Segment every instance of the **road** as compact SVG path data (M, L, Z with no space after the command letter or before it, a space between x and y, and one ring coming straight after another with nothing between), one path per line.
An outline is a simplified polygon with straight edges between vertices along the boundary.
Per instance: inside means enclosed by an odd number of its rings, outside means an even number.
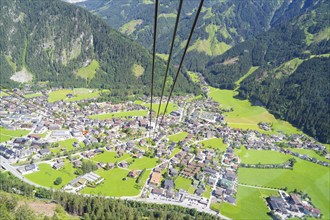
M262 189L269 190L278 191L278 189L269 188L265 187L254 186L245 184L240 184L240 183L237 185L251 188Z
M8 170L11 174L15 176L21 180L31 185L33 185L37 187L39 187L46 188L28 180L12 166L11 166L9 161L5 158L2 156L0 156L0 164L4 169Z

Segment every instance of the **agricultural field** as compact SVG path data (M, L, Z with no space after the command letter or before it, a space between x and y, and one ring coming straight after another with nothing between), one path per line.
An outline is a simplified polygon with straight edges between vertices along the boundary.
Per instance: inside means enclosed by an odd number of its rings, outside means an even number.
M42 186L49 187L56 189L60 189L63 186L67 184L75 178L76 176L74 173L75 169L72 164L67 162L68 163L65 163L64 167L58 170L53 169L49 164L44 163L38 164L40 171L33 173L25 175L25 177L29 180ZM57 177L61 177L63 182L59 185L54 185L54 183L53 183Z
M114 118L123 118L137 116L146 116L147 114L147 110L135 110L135 111L117 112L109 113L105 114L93 115L89 116L89 118L94 119L104 120Z
M100 91L91 89L80 88L78 89L72 89L74 90L66 89L62 89L54 91L51 92L48 97L48 102L54 102L62 100L70 102L78 101L86 99L90 99L99 97L99 95ZM68 94L72 94L73 96L73 98L68 98L67 96Z
M240 148L241 149L235 149L235 154L238 155L242 163L251 164L259 164L257 163L264 164L278 164L283 163L287 161L291 158L295 157L291 155L287 155L279 152L274 151L256 150L246 150L245 146Z
M310 162L295 158L297 162L295 164L293 170L275 169L262 169L244 168L240 168L238 174L238 179L240 183L269 187L278 188L282 188L287 187L289 192L295 189L300 190L309 195L313 203L316 207L321 209L325 219L330 219L329 207L330 201L330 190L329 186L330 182L330 169L327 167L321 166Z
M240 100L233 97L238 94L236 91L228 90L222 90L211 87L209 93L209 97L220 103L220 107L223 109L233 109L233 111L225 113L226 118L225 119L230 127L244 129L250 129L257 130L261 132L271 134L281 131L286 134L303 133L294 127L288 122L277 119L271 114L263 107L259 106L254 106L247 100ZM265 131L259 128L258 123L260 122L271 123L274 131Z
M265 201L263 198L267 197L271 195L278 195L277 191L266 190L262 189L262 190L255 188L251 188L243 186L238 186L237 199L237 204L236 206L223 202L220 206L220 213L233 219L256 219L256 216L258 216L258 219L271 219L271 217L266 214L269 210L266 205ZM215 208L219 208L219 205L216 205Z
M2 127L0 127L0 142L5 142L17 137L21 137L26 135L29 134L30 131L24 130L12 130L6 129Z
M211 138L213 139L203 140L205 141L201 141L198 143L202 144L203 148L207 148L220 149L222 152L226 150L227 146L227 144L224 144L222 139L220 138Z
M185 139L188 135L188 133L186 132L182 132L172 135L168 136L169 140L177 143Z
M146 171L143 176L139 184L135 183L136 179L134 178L127 177L129 170L116 168L108 171L102 170L97 170L96 173L105 179L103 182L95 188L91 188L87 187L82 190L81 193L90 194L119 197L122 196L137 196L140 192L151 171Z
M126 153L122 156L118 158L116 158L117 153L113 151L110 152L106 151L104 153L96 155L96 156L92 158L93 161L106 163L110 162L113 163L118 162L132 158L131 157L131 155Z

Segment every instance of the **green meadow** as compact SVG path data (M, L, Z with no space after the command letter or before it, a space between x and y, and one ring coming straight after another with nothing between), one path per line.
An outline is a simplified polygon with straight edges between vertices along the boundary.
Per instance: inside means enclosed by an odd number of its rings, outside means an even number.
M270 219L272 218L266 214L269 210L266 205L264 198L273 195L278 195L277 191L266 190L262 189L262 190L255 188L251 188L243 186L238 186L236 206L230 204L225 202L221 203L220 210L221 214L233 219L249 219L253 220L258 219ZM220 205L216 205L214 208L218 209Z
M121 118L137 116L143 116L147 115L147 110L136 110L134 111L118 112L103 114L93 115L89 116L89 118L96 119L104 120L114 118Z
M179 142L185 139L188 135L188 133L186 132L179 132L179 133L172 135L168 136L169 140L177 143L178 142Z
M69 139L62 141L56 142L59 143L59 147L55 148L50 148L51 152L55 153L59 153L60 152L62 148L66 148L66 152L67 151L73 150L73 144L74 142L78 142L78 140L74 138L70 139Z
M269 187L278 188L282 188L287 187L289 192L295 189L300 190L309 195L312 200L312 202L317 208L321 209L322 214L324 215L324 219L330 219L330 212L329 214L330 207L330 171L329 167L321 166L310 162L295 158L297 161L294 166L293 170L275 169L262 169L244 168L240 168L238 174L238 179L240 183Z
M246 150L245 146L240 148L241 149L235 149L235 154L238 155L242 163L251 164L259 164L257 163L264 164L278 164L283 163L287 161L291 158L295 157L291 155L287 155L279 152L274 151L256 150Z
M191 80L195 83L199 82L200 80L199 79L199 75L198 77L197 73L191 71L187 71L188 74Z
M305 149L290 149L292 152L296 152L300 154L309 155L307 156L313 157L321 161L324 161L328 162L330 161L326 159L326 158L319 155L313 150Z
M75 169L71 163L65 163L64 167L58 170L53 169L50 165L45 163L40 163L42 164L38 164L40 171L25 175L25 179L26 178L38 184L46 187L50 187L55 189L59 189L63 186L67 184L75 178L76 176L74 173ZM54 183L53 183L57 177L61 177L63 182L59 185L54 185Z
M211 138L213 139L203 140L205 141L201 141L198 143L202 144L203 148L207 148L220 149L221 151L225 151L227 147L227 144L224 144L222 138Z
M148 169L150 169L156 166L157 164L158 159L156 158L143 157L141 158L134 158L134 162L129 166L129 169L136 170L141 170L145 168Z
M81 88L76 89L72 90L68 89L62 89L50 92L48 98L48 102L54 102L62 100L70 102L78 101L86 99L90 99L99 97L99 95L100 91L96 90ZM71 98L67 98L67 94L71 94L74 96Z
M223 109L233 109L233 111L225 113L226 118L225 119L230 127L236 128L257 130L266 133L276 133L280 131L287 134L302 133L288 122L277 119L271 114L263 107L259 106L254 106L247 100L241 100L234 98L238 93L237 91L229 90L222 90L210 87L209 96L216 101L220 103L220 107ZM263 122L271 123L274 131L265 131L259 128L258 123Z
M96 72L99 68L99 64L97 60L92 60L92 62L88 65L86 67L82 67L77 71L76 75L84 79L89 80L93 79L95 76Z
M190 179L185 178L180 176L178 176L175 181L175 188L179 190L180 189L187 190L185 191L194 193L194 189L195 190L191 183L192 183L192 180Z
M119 197L122 196L135 196L139 194L141 190L151 171L146 171L143 176L139 184L135 183L136 179L134 178L127 177L129 170L116 168L111 170L106 171L101 169L96 171L97 174L104 178L103 182L95 188L91 188L87 187L80 191L81 193L90 194Z
M24 97L28 99L38 97L43 96L43 94L39 92L37 93L29 94L25 94Z
M0 142L4 142L8 141L17 137L25 136L25 135L29 134L30 131L24 130L12 130L6 129L2 127L0 127Z

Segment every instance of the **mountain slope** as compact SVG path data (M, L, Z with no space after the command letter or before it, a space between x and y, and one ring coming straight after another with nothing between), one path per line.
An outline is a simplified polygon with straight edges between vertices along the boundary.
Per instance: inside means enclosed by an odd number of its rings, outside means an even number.
M287 23L277 25L267 32L247 41L237 45L222 55L215 58L207 64L204 74L207 80L211 85L222 88L233 89L236 87L235 82L247 73L253 65L260 67L250 75L240 84L239 91L241 97L260 101L270 110L276 115L289 121L309 134L324 142L330 142L330 122L329 99L330 95L329 84L330 80L329 65L330 60L329 55L330 51L329 36L329 18L327 14L329 7L329 3L325 1L318 4L310 10Z
M201 71L210 58L222 54L236 44L265 31L274 25L282 23L295 16L307 10L319 1L317 0L295 0L291 1L285 0L251 0L247 1L237 0L205 0L203 8L184 64L191 70ZM153 1L135 0L125 0L117 1L101 0L97 1L91 0L87 0L77 4L86 8L106 20L113 27L145 46L146 48L151 49L152 45L153 22L154 6ZM158 23L158 40L157 51L161 54L166 54L168 53L178 6L178 1L160 0ZM183 47L191 27L199 1L184 1L178 32L175 54L176 61L181 56L180 51Z
M0 58L1 66L2 85L8 86L13 84L13 80L25 78L24 82L32 79L36 81L49 81L51 86L74 87L87 87L108 88L112 90L113 94L148 94L149 89L143 88L150 85L151 71L151 55L146 49L109 27L105 22L81 8L56 0L49 1L37 0L32 1L18 0L2 0L1 5L0 35L1 39L0 44L1 54ZM177 93L196 91L196 87L181 74L178 80ZM161 76L165 71L165 63L159 59L156 66L156 89L158 93L162 80ZM140 73L135 73L137 68Z

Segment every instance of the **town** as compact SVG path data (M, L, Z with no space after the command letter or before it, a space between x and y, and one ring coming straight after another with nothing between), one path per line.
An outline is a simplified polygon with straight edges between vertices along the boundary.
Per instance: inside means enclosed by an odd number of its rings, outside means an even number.
M148 101L145 97L135 102L129 101L118 104L107 102L98 103L92 99L76 101L70 101L76 95L67 93L65 99L49 103L48 94L57 89L40 91L38 96L25 99L26 95L34 93L27 89L16 89L12 91L5 91L1 98L0 116L1 138L0 153L2 166L21 179L38 186L65 190L74 193L81 193L120 197L140 201L180 205L219 215L218 204L226 203L236 206L239 182L238 177L238 167L268 169L294 169L295 157L324 167L329 167L329 154L325 146L302 134L269 134L254 130L235 129L228 126L219 103L208 97L181 96L173 97L171 101L171 110L167 112L161 124L155 130L155 123L149 124ZM285 192L285 189L278 189L278 196L270 196L265 199L271 214L284 218L309 216L320 217L322 213L309 201L303 199L303 192ZM256 164L244 163L237 153L241 148L258 151L270 151L289 156L291 158L279 164ZM295 149L313 150L323 156L317 158L295 151ZM269 125L260 122L261 129L270 130ZM157 117L153 110L152 117ZM119 189L122 185L127 189Z

